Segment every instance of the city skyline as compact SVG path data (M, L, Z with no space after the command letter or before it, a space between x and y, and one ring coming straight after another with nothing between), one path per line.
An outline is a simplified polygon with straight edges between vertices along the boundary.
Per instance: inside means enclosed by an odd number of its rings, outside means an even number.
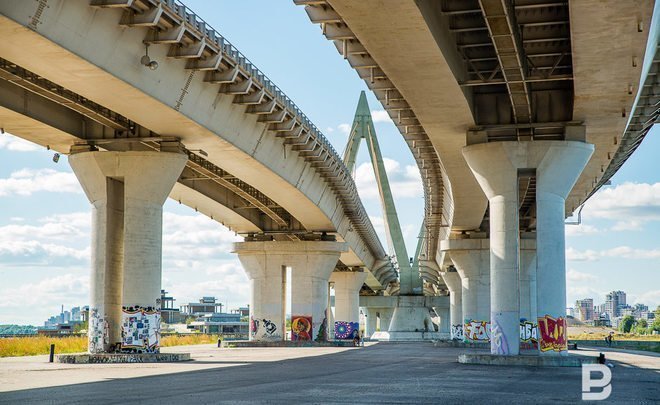
M0 197L3 209L0 213L0 276L4 280L0 292L0 323L37 323L53 310L41 308L43 303L52 303L52 307L79 305L88 301L91 219L90 206L63 155L58 164L52 161L53 153L42 148L5 134L0 136ZM656 228L660 219L660 164L653 153L660 148L658 129L654 128L639 149L612 179L612 185L602 189L584 205L581 224L567 226L567 304L591 294L596 305L612 289L626 290L631 303L640 302L654 308L660 303L660 234ZM223 34L289 95L324 133L339 153L343 150L360 91L366 86L306 16L304 9L285 2L220 2L213 5L200 1L186 1L187 5ZM244 271L231 251L231 243L241 239L219 224L169 199L164 208L163 287L185 302L206 294L225 297L231 307L249 302L249 286ZM371 92L367 93L409 252L413 252L423 211L423 195L418 169L400 134ZM274 18L281 22L281 34L287 38L296 38L296 47L307 50L309 64L303 70L295 60L283 57L291 45L266 44L254 34L254 28L231 17L242 14L258 5L264 12L254 16L255 24ZM386 247L380 202L366 150L358 158L356 182L365 207ZM25 304L35 308L27 313L21 309Z

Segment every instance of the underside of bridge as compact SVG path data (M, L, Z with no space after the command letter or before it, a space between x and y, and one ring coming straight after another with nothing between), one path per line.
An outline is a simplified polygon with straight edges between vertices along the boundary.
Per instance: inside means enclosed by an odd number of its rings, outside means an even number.
M482 325L493 354L518 354L518 318L530 318L541 336L553 330L561 339L538 342L542 354L565 354L562 326L565 307L564 220L614 174L658 118L657 99L654 55L657 47L657 28L651 24L655 1L457 0L434 0L359 2L347 0L294 0L320 28L381 102L411 148L424 178L427 203L434 198L427 184L436 184L443 189L443 223L451 230L429 236L442 242L435 261L450 291L452 306L461 305L463 319L457 319L459 311L452 307L452 330L469 341L479 338L474 325ZM437 169L433 174L439 182L427 178L428 156ZM652 55L646 56L648 33L655 32L648 45Z

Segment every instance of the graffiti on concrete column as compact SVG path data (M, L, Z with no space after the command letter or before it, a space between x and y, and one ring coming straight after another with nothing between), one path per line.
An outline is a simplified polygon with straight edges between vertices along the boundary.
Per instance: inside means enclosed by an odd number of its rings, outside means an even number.
M546 314L544 317L539 317L538 320L539 347L542 352L553 351L559 352L567 350L567 331L565 318L562 317L554 318Z
M464 340L467 342L473 341L482 342L489 342L491 330L489 321L483 321L477 320L465 319L463 331L464 333Z
M250 333L253 338L255 337L258 331L259 327L259 320L255 320L251 315L250 320Z
M109 334L108 325L104 318L102 317L97 308L91 308L89 312L88 339L88 348L90 353L100 353L104 352L104 346L109 345Z
M264 329L264 334L268 336L272 337L276 336L277 328L276 324L270 320L268 319L262 319L262 325Z
M520 336L521 348L527 348L531 349L534 348L538 348L537 328L537 324L530 322L523 318L521 318L520 323Z
M160 310L155 307L125 306L122 309L122 329L121 333L122 337L121 348L121 352L134 353L159 353L160 327Z
M254 317L250 317L250 333L253 339L254 338L269 340L278 340L282 338L278 332L277 325L269 319L264 318L260 319L254 319Z
M311 316L291 316L291 341L312 341L312 330L313 324Z
M335 338L339 340L352 340L358 335L359 331L359 322L354 322L336 321L334 326Z
M327 308L324 313L325 315L323 319L318 328L317 337L316 335L315 341L319 342L323 342L328 340L327 333L327 328L328 330L327 323L328 323L327 318Z
M509 347L508 342L502 328L496 319L492 326L491 331L491 336L493 347L495 350L494 354L503 355L509 355Z
M459 324L455 325L451 325L451 332L450 330L451 335L451 339L456 340L460 340L460 341L464 340L463 326L462 324Z

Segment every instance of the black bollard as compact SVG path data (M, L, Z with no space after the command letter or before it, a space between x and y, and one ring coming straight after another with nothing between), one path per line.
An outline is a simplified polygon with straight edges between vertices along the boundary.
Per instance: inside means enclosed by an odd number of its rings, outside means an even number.
M54 356L55 348L55 344L51 344L50 347L49 362L52 363L54 362Z
M600 353L597 360L598 362L598 364L605 364L605 355L602 353Z

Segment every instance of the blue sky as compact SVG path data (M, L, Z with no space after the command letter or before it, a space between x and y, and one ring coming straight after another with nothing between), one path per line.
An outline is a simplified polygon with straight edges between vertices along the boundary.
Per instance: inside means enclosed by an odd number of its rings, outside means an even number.
M0 136L0 310L0 323L41 324L49 316L58 312L61 304L67 307L87 304L89 276L90 207L64 157L55 165L51 152L6 134ZM295 7L290 0L265 0L219 1L185 0L186 4L229 40L279 86L325 134L339 152L343 152L359 94L366 86L338 54L334 46L321 35L319 27L310 23L302 7ZM660 147L659 131L654 128L636 153L613 179L612 185L602 190L587 204L582 213L582 226L567 226L568 304L578 298L593 297L597 303L602 302L606 292L617 289L628 292L630 302L643 302L651 306L660 305L660 163L654 154ZM169 199L164 208L163 287L174 295L179 305L206 295L214 295L231 307L244 305L250 300L247 280L236 258L229 251L237 237L219 224ZM400 135L371 93L367 92L410 255L414 252L417 233L423 214L423 194L416 165ZM380 205L367 154L363 147L358 160L357 182L364 203L385 246Z

